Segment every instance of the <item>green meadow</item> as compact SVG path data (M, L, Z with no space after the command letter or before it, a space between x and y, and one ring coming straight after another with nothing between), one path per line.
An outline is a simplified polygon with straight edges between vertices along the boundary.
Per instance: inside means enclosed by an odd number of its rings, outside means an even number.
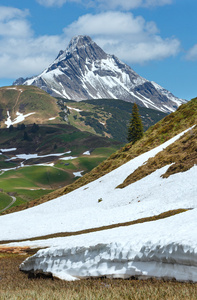
M104 160L118 148L114 146L97 148L91 152L91 155L79 155L80 150L84 149L83 145L81 149L78 147L74 153L68 154L68 157L76 155L76 159L62 160L56 157L54 161L54 166L38 165L33 165L21 167L13 170L2 172L0 174L0 190L2 190L0 197L0 210L2 210L10 204L12 199L9 195L15 196L16 200L10 208L30 202L32 200L37 199L57 189L67 185L75 181L79 177L75 177L73 173L76 172L83 171L83 175L91 170ZM13 167L17 164L4 161L0 161L0 163L4 163L6 168L8 168L8 164Z
M0 211L2 210L6 207L12 202L12 198L8 195L6 193L0 192Z

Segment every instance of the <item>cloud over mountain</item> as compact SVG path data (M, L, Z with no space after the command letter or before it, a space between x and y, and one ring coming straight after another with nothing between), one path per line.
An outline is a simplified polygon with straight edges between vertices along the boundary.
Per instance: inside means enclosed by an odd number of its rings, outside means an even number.
M84 15L78 18L78 20L74 22L64 29L65 35L70 36L84 34L92 36L97 43L108 53L113 53L125 61L132 63L139 63L141 64L153 60L160 60L170 56L176 55L180 50L180 43L178 39L174 38L162 38L159 34L159 30L154 22L146 22L144 18L140 16L135 17L132 13L116 12L108 12L100 13L96 15L90 14Z
M51 60L54 56L54 52L56 53L60 47L62 48L64 41L61 36L50 35L36 36L35 35L32 29L31 24L28 19L29 15L29 10L22 10L15 8L11 7L7 7L1 6L0 9L0 77L12 78L20 75L21 73L27 75L36 73L38 69L42 70Z
M62 33L54 35L50 35L46 34L37 36L34 31L30 19L31 16L29 10L2 6L0 8L0 78L16 78L22 76L31 76L39 73L46 68L60 49L64 49L69 40L75 35L89 35L108 53L114 54L129 63L134 63L141 64L155 60L162 60L168 57L177 55L180 50L180 41L176 38L172 37L164 38L160 35L159 30L155 22L150 21L148 22L141 16L134 16L131 12L111 11L107 11L94 14L88 14L80 16L79 18L62 29ZM38 0L48 6L53 4L53 0L48 1ZM140 3L152 4L153 2L144 1ZM55 2L63 5L63 0ZM115 1L111 1L110 3L115 7ZM122 1L122 5L127 2ZM162 1L156 2L162 4Z

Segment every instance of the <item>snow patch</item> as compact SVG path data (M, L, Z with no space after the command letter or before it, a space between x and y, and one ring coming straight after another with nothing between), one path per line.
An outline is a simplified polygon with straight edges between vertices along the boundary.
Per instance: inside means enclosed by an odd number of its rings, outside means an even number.
M16 156L6 160L7 161L18 159L24 159L26 160L38 158L42 158L54 156L61 156L67 153L56 153L54 154L41 155L35 154L17 154Z
M13 125L21 122L25 120L25 118L29 117L31 115L36 113L34 112L23 115L22 113L18 112L16 112L17 117L16 117L12 122L11 117L9 113L9 111L7 111L7 121L5 121L5 126L6 124L8 129L11 126L9 125Z
M19 91L21 94L23 91L23 90L16 87L8 87L5 89L9 90L13 90L12 89Z
M90 151L86 151L82 154L85 155L90 155L91 154Z
M79 112L83 111L82 110L68 106L67 107L68 109L73 110Z
M16 148L10 148L8 149L0 149L1 152L7 152L16 151L18 149Z
M67 157L61 157L60 160L72 160L77 158L78 157L69 156Z
M83 171L73 172L73 175L76 177L82 177L83 175L81 174L85 171L81 170Z

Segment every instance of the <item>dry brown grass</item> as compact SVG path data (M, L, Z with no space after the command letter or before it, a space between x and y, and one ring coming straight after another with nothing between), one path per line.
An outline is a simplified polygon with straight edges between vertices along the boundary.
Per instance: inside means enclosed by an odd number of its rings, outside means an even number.
M101 278L99 279L89 279L71 282L62 281L57 279L41 278L28 279L28 276L24 273L19 271L19 265L27 256L5 254L0 256L0 299L3 300L7 299L18 300L64 300L91 300L95 299L104 300L109 300L130 299L135 300L139 299L146 300L150 299L159 300L163 299L174 300L182 299L185 300L192 300L197 299L197 284L189 283L181 283L174 281L168 281L152 279L148 280L140 280L132 279L126 280Z
M150 150L173 137L184 130L189 128L197 123L197 97L186 104L180 106L177 111L167 116L156 124L148 129L145 133L142 139L138 141L133 145L131 143L126 145L122 148L113 154L105 161L81 178L77 180L73 183L65 187L59 189L49 194L44 196L39 199L34 200L24 205L18 206L6 211L5 214L21 210L38 205L68 193L97 179L117 168L137 156Z
M197 164L197 126L189 131L177 141L166 148L166 149L159 153L154 157L149 159L146 164L143 165L138 168L124 180L125 181L116 188L123 188L145 177L158 169L170 164L173 164L168 169L165 174L161 175L166 178L173 174L186 171L196 164Z

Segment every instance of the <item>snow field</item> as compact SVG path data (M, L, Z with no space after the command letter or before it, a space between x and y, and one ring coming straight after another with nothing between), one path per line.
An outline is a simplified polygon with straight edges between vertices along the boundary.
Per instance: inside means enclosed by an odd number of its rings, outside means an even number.
M196 185L197 171L197 166L193 166L190 170L172 175L165 179L160 177L170 166L165 166L146 177L122 189L115 188L130 174L149 159L178 139L185 131L160 146L141 155L102 177L70 193L38 206L24 211L0 217L0 225L3 229L0 233L0 240L13 240L61 232L70 232L112 224L134 220L144 217L152 216L172 209L187 208L191 210L165 219L139 224L80 235L61 238L53 238L44 240L17 242L8 245L12 246L51 247L39 251L21 264L21 270L41 270L45 272L51 272L54 276L67 280L72 280L89 277L107 276L113 278L126 278L132 276L136 276L140 278L156 277L163 278L174 278L181 281L190 281L197 282L197 242L196 238L197 212L197 189Z
M147 161L149 157L153 157L160 151L181 136L180 134L171 140L152 150L139 156L104 176L72 192L40 205L27 210L0 217L0 227L5 229L0 232L0 240L13 240L22 239L51 234L59 232L71 232L113 224L130 221L145 217L156 215L172 209L183 208L191 208L196 207L196 191L195 180L197 173L197 167L193 167L187 172L175 174L166 179L159 177L167 170L168 166L158 170L146 177L122 189L115 188L130 174L137 168ZM101 202L97 201L102 198Z

